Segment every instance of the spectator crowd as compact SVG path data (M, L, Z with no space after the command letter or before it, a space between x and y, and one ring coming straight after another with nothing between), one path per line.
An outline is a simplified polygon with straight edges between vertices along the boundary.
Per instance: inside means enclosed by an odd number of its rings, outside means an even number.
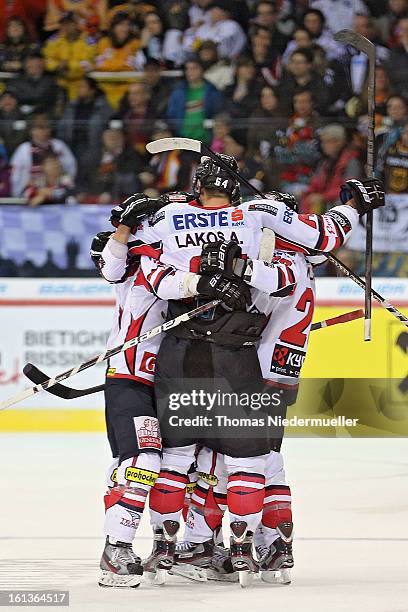
M238 159L241 173L259 189L280 189L298 196L303 212L323 212L336 201L340 184L347 178L364 174L367 140L367 57L354 49L335 42L334 32L347 27L376 43L376 174L384 179L388 194L408 193L408 0L137 0L9 0L0 15L0 202L25 202L30 206L58 203L112 203L142 189L153 195L172 189L189 189L195 161L186 152L174 151L150 158L144 147L149 140L178 134L207 142L216 151L234 155Z

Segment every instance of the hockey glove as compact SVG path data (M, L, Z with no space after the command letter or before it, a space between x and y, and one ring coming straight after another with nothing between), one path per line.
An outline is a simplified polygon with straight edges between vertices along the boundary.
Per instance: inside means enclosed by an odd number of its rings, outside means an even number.
M135 193L129 197L122 203L114 207L111 211L110 221L114 227L118 227L119 223L125 225L131 229L133 234L136 230L137 226L150 214L154 213L158 208L155 206L156 200L150 200L144 193Z
M265 194L265 199L272 199L281 202L285 203L292 211L299 212L299 206L298 202L294 196L288 193L281 192L277 191L270 191Z
M101 260L102 252L113 232L100 232L95 235L92 241L90 249L90 256L96 268L100 271L101 265Z
M362 181L355 179L350 179L340 187L340 198L342 203L346 204L349 200L353 198L360 217L370 211L385 205L385 196L383 183L380 180L373 178Z
M242 253L241 247L235 241L224 241L220 240L205 244L201 252L199 274L215 274L219 272L230 277L232 277L234 273L234 260L240 258Z
M221 299L226 306L233 310L246 310L246 308L251 302L251 296L249 287L245 282L232 280L219 273L211 276L201 276L197 286L197 291L199 295L203 295L210 298L217 299Z

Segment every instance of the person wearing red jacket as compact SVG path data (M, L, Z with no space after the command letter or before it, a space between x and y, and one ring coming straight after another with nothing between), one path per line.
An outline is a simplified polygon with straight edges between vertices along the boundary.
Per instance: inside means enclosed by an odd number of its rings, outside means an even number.
M322 214L337 201L340 187L349 177L361 175L362 171L361 165L357 157L358 153L352 150L346 146L347 139L345 129L340 124L330 124L322 129L320 135L321 146L324 156L301 200L301 213L309 213Z

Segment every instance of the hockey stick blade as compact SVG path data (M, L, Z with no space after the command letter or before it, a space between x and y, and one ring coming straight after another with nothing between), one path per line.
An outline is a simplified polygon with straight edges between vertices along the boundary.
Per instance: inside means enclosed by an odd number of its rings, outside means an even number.
M66 400L74 399L102 391L104 390L105 386L104 384L84 389L79 389L68 387L59 383L45 390L49 393ZM43 372L33 364L28 363L23 367L23 372L30 381L36 384L40 384L44 383L51 378L51 377Z
M194 151L198 153L202 153L202 144L200 141L188 138L176 137L170 138L164 138L153 141L146 144L146 148L149 153L155 154L167 151L176 150L187 150Z
M351 30L344 29L339 31L334 34L334 39L338 42L351 45L368 55L374 51L375 53L375 45L365 37Z

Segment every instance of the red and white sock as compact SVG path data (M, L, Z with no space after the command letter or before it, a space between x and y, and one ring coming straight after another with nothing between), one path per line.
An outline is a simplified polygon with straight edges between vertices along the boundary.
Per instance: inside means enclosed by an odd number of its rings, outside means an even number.
M287 484L283 464L283 459L282 454L272 451L267 459L266 480L264 507L262 515L262 532L263 544L269 546L280 536L275 528L282 522L292 522L291 495L290 487Z
M188 475L188 471L194 459L196 447L196 445L164 449L160 473L155 485L151 492L149 503L151 524L155 526L160 526L166 520L180 521L185 498L186 487L189 481Z
M158 476L160 465L160 456L156 453L142 453L137 456L123 461L117 468L117 472L111 465L109 479L116 484L109 488L104 498L105 508L104 534L117 540L130 543L134 539L146 501L147 496Z
M265 483L266 455L250 458L235 458L224 455L224 459L228 475L227 492L227 502L230 518L230 522L239 521L246 521L249 530L254 532L261 519L263 508L265 489Z

